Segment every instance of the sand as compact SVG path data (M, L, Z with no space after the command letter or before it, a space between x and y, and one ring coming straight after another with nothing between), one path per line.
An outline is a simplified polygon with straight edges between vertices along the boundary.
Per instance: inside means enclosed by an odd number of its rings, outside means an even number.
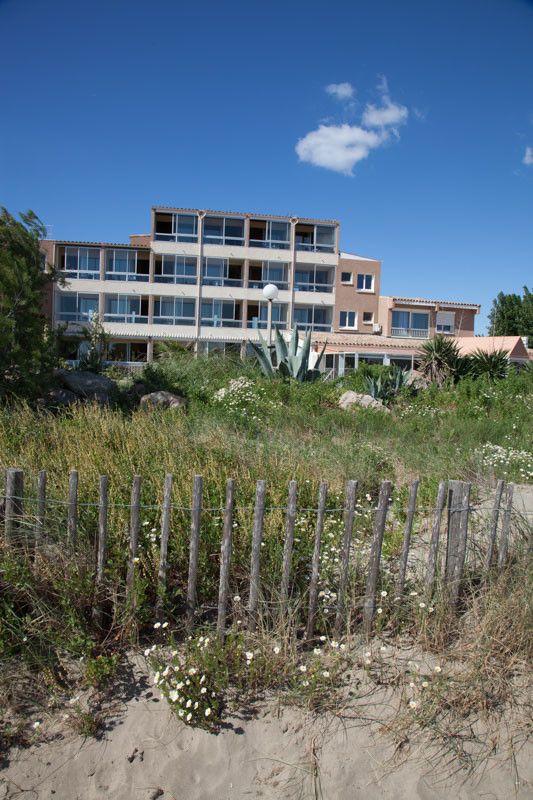
M165 699L151 686L143 659L132 657L130 685L121 689L121 698L107 711L105 735L99 740L83 737L71 730L61 716L42 721L39 742L27 748L13 748L4 761L0 775L0 798L75 800L95 800L111 797L115 800L236 800L243 798L270 798L342 800L368 800L406 798L410 800L478 799L533 798L533 745L526 743L512 760L505 745L471 777L456 760L447 763L443 755L419 740L396 751L379 723L364 720L373 717L387 718L395 703L394 696L374 695L345 709L341 717L330 713L318 717L294 707L283 707L273 700L254 705L248 712L227 718L224 729L216 735L187 727L171 713Z

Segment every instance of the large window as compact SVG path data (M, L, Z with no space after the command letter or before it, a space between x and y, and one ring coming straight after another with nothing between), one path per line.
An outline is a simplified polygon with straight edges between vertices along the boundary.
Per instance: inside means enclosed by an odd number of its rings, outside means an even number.
M258 289L262 288L269 283L273 283L281 290L288 289L288 263L269 262L255 263L251 262L249 268L249 288L254 288Z
M108 346L107 361L113 363L135 363L147 361L147 342L136 342L113 342Z
M210 286L224 286L243 287L243 263L220 258L208 258L203 258L202 271L202 284Z
M295 273L294 287L295 291L328 292L333 292L334 284L335 280L334 271L317 265L308 265L308 266L296 268Z
M198 241L198 219L196 214L156 212L155 219L155 232L154 236L155 240L172 241L190 243L194 243Z
M331 331L331 308L322 306L295 306L294 311L294 322L305 329L309 329L317 331Z
M89 322L99 314L99 299L98 295L94 295L77 293L61 294L59 297L59 307L58 320L66 322Z
M250 247L272 248L279 249L290 249L290 223L273 220L264 220L252 219L250 222Z
M106 267L105 276L106 280L137 281L142 281L147 282L149 279L149 258L148 253L140 252L133 250L114 249L112 250L106 250Z
M357 329L357 311L340 311L340 328L348 328Z
M223 245L244 246L244 219L240 219L232 217L225 217L205 216L203 223L203 242L206 244Z
M202 300L200 308L201 318L201 325L213 327L241 327L241 309L240 304L232 300Z
M307 223L300 223L296 225L295 236L295 246L297 250L302 250L316 252L329 252L333 253L335 250L336 227L331 225L323 225Z
M374 281L374 276L371 274L357 274L357 291L373 291Z
M105 309L104 320L108 322L129 323L146 324L148 321L148 299L140 296L122 295L106 295L105 300Z
M180 325L195 325L196 305L195 298L183 298L161 297L155 299L153 322L155 324Z
M65 271L66 278L81 279L91 279L96 280L100 279L100 250L96 248L78 247L65 247L60 253L60 268Z
M392 323L391 336L397 336L419 338L428 338L429 334L429 313L410 311L392 311Z
M247 327L254 329L266 329L268 322L268 303L264 302L255 303L249 302L247 314ZM272 326L278 325L282 328L286 328L287 318L287 304L272 303Z
M154 282L163 283L185 284L192 285L197 284L197 261L196 257L165 255L156 257L154 272Z

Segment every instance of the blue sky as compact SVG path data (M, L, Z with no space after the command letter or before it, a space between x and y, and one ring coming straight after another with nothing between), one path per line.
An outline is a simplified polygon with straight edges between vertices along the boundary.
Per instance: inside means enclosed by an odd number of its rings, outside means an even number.
M151 205L167 205L340 219L342 249L383 260L382 293L482 303L476 330L482 334L493 297L500 291L521 293L523 284L533 286L533 3L525 0L398 0L252 3L98 0L85 4L64 0L0 0L0 60L3 74L0 137L0 203L13 212L32 208L60 239L126 242L130 233L149 232Z

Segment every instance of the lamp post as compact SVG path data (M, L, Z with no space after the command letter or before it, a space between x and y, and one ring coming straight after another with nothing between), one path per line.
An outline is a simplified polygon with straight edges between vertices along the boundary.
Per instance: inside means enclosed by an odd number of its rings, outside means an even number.
M279 289L275 284L269 283L263 289L263 295L268 301L267 331L268 344L270 349L272 342L272 303L274 299L276 299L279 293Z

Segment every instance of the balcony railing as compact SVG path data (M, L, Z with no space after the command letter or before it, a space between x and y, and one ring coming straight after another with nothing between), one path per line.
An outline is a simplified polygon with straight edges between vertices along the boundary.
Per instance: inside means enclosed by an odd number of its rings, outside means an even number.
M295 249L300 251L317 252L330 253L334 253L335 249L333 245L321 244L316 244L308 242L300 242L296 241Z
M250 329L267 329L268 324L266 320L261 320L255 317L246 321L247 323L246 327ZM272 320L272 328L279 327L280 330L284 330L287 326L287 320L277 321Z
M186 326L191 326L195 324L195 318L187 317L163 316L153 316L153 324L173 325Z
M202 276L202 285L207 286L216 286L243 287L243 279L218 278L208 277Z
M218 318L201 318L201 325L209 327L242 327L242 320L237 320Z
M142 324L148 324L148 316L144 316L139 314L135 312L134 312L124 314L104 313L104 321L107 322L127 323Z
M271 283L275 284L279 290L288 290L288 282L284 281L270 280L253 280L249 279L249 288L254 289L262 289L267 285Z
M149 275L145 274L132 273L126 272L106 271L105 276L106 280L126 281L130 281L149 282Z
M290 249L290 242L285 241L265 240L249 239L249 247L261 248L276 249L283 249L285 250Z
M295 282L294 289L296 291L321 292L332 293L334 288L334 284L307 283L305 282Z
M420 329L397 327L391 327L391 336L410 338L426 339L429 338L429 329Z

